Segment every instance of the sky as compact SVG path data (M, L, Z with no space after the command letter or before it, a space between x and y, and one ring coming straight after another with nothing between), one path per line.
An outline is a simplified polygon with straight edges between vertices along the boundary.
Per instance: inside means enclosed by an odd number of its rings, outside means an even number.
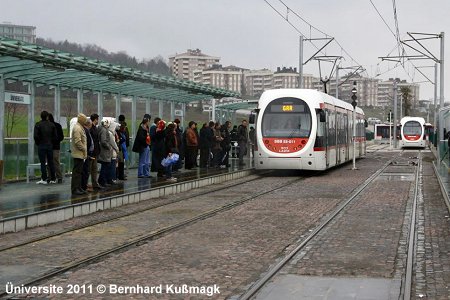
M83 44L96 44L111 52L124 51L139 59L161 56L167 60L170 55L184 52L188 49L199 49L206 54L220 57L222 66L232 65L250 69L269 69L274 70L278 67L299 67L299 31L307 38L334 37L337 42L330 43L320 55L343 56L340 60L341 68L362 65L366 71L363 75L384 79L396 77L421 84L420 99L432 99L435 87L408 62L390 71L396 63L383 61L379 57L387 56L396 46L396 39L378 14L373 5L377 8L393 32L396 33L393 2L396 8L400 40L408 39L407 32L416 32L437 34L447 31L447 41L450 37L449 0L328 0L324 1L308 0L198 0L0 0L0 22L36 26L36 36L57 41L66 40ZM434 82L434 63L431 59L412 62ZM325 41L316 39L313 44L304 42L303 62L309 59ZM433 39L422 42L436 57L440 56L440 39ZM319 76L319 65L317 60L312 60L304 65L304 72ZM323 62L320 69L322 77L330 75L332 63ZM445 84L445 94L450 95L450 84ZM445 57L450 57L450 46L445 48ZM449 61L444 68L446 72L444 78L448 78ZM417 53L405 46L409 55ZM297 18L295 13L307 21L310 25ZM390 55L398 55L399 51L395 50ZM278 10L283 16L279 15L274 9Z

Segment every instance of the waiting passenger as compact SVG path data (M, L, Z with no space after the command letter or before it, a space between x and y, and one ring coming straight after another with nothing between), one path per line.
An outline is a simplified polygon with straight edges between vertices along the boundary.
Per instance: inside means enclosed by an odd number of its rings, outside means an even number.
M87 157L87 139L84 127L87 121L87 117L83 114L79 113L77 118L77 122L72 130L71 153L73 160L73 164L74 166L72 171L71 190L73 195L81 195L87 193L81 188L82 181L83 167L84 161Z
M100 146L100 152L98 156L98 161L101 165L100 174L99 173L98 183L101 187L105 187L107 185L108 177L108 172L110 171L111 157L111 149L109 133L108 129L110 125L110 121L107 119L102 120L102 121L98 131L99 142Z
M49 114L49 121L55 125L56 129L56 138L54 142L53 143L53 161L55 169L56 178L58 183L62 183L62 181L64 174L63 175L61 171L60 160L60 148L61 150L60 144L64 139L64 135L61 124L57 122L55 122L52 114Z
M34 138L35 142L38 147L38 153L39 159L41 166L41 180L36 183L39 184L56 183L56 179L53 158L53 143L57 138L56 128L54 124L49 121L48 118L49 113L46 111L41 111L41 121L35 124L34 133ZM48 163L50 171L50 181L47 175L46 162Z
M150 145L151 139L150 137L148 124L150 119L144 118L141 123L138 129L133 145L133 152L139 153L138 174L138 178L150 178L150 166L148 163L149 159L148 157L150 153Z

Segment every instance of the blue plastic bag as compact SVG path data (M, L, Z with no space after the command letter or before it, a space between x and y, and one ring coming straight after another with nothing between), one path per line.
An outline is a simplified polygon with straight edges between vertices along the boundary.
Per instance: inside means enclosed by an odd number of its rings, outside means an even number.
M175 164L179 159L179 155L175 153L173 153L165 158L161 161L161 165L164 167Z

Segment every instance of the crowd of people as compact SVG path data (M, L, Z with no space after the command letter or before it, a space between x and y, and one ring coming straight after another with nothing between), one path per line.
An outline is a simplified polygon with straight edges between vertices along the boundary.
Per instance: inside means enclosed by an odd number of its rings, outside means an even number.
M150 114L145 114L138 128L137 133L133 141L131 150L139 155L137 174L138 178L151 178L150 172L156 172L156 176L172 182L178 181L173 175L183 167L188 170L195 168L225 168L229 166L230 151L232 141L238 143L239 149L237 155L239 159L239 165L245 165L243 158L247 151L248 139L253 137L252 130L248 132L246 120L231 130L231 122L227 121L223 124L216 122L203 123L199 130L196 122L190 121L186 129L182 131L179 118L169 123L156 116L152 123ZM127 180L125 172L125 165L129 158L130 135L124 115L120 115L118 119L119 123L113 122L108 117L100 121L98 114L93 114L89 117L81 113L77 117L76 123L71 130L71 145L70 150L73 161L71 185L71 192L75 195L83 195L95 189L101 190L122 180ZM34 138L38 149L38 154L41 165L41 179L37 184L50 184L61 183L63 177L60 166L60 144L64 137L61 125L55 121L50 113L44 110L41 114L41 121L35 124ZM91 187L88 188L88 181L91 177ZM100 164L100 171L98 174L98 164Z

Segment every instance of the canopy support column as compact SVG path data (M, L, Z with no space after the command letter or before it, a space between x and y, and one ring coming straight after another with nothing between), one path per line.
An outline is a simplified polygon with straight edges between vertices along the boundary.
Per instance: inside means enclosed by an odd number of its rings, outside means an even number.
M97 102L98 110L99 120L100 122L103 118L103 92L101 91L99 91L97 95L98 97Z
M212 105L212 112L211 114L212 118L211 116L212 121L216 122L216 99L214 98L213 97L211 101Z
M77 109L78 113L83 113L83 108L84 110L83 103L84 101L83 92L84 94L83 89L78 89L77 92Z
M121 93L119 93L116 95L115 104L116 117L118 120L118 118L121 113L121 99L122 97Z
M173 121L175 119L174 112L175 108L175 104L174 101L171 101L170 104L170 121Z
M3 77L4 76L0 74L0 160L4 160L4 154L5 150L4 149L5 145L4 144L4 140L5 136L4 135L5 131L4 129L5 121L4 123L5 117L4 119L5 113L5 82ZM1 172L3 175L3 170L0 170L0 174Z
M54 108L54 114L53 114L55 122L60 123L61 109L61 87L58 85L56 85L55 88Z
M28 91L30 95L30 103L28 107L28 164L30 164L34 163L34 136L35 114L35 92L36 86L34 82L30 82L28 85Z
M181 124L184 130L185 127L186 129L185 125L185 121L186 107L186 103L182 103L182 109Z
M146 106L145 113L152 115L151 114L151 101L150 99L146 99Z
M158 117L162 119L163 119L163 106L164 104L162 100L158 100L159 110L159 115Z
M131 114L131 136L133 140L133 144L134 143L136 135L137 130L136 125L137 111L136 113L137 107L137 97L135 96L132 97ZM131 152L131 166L135 166L136 164L136 154L135 152Z

